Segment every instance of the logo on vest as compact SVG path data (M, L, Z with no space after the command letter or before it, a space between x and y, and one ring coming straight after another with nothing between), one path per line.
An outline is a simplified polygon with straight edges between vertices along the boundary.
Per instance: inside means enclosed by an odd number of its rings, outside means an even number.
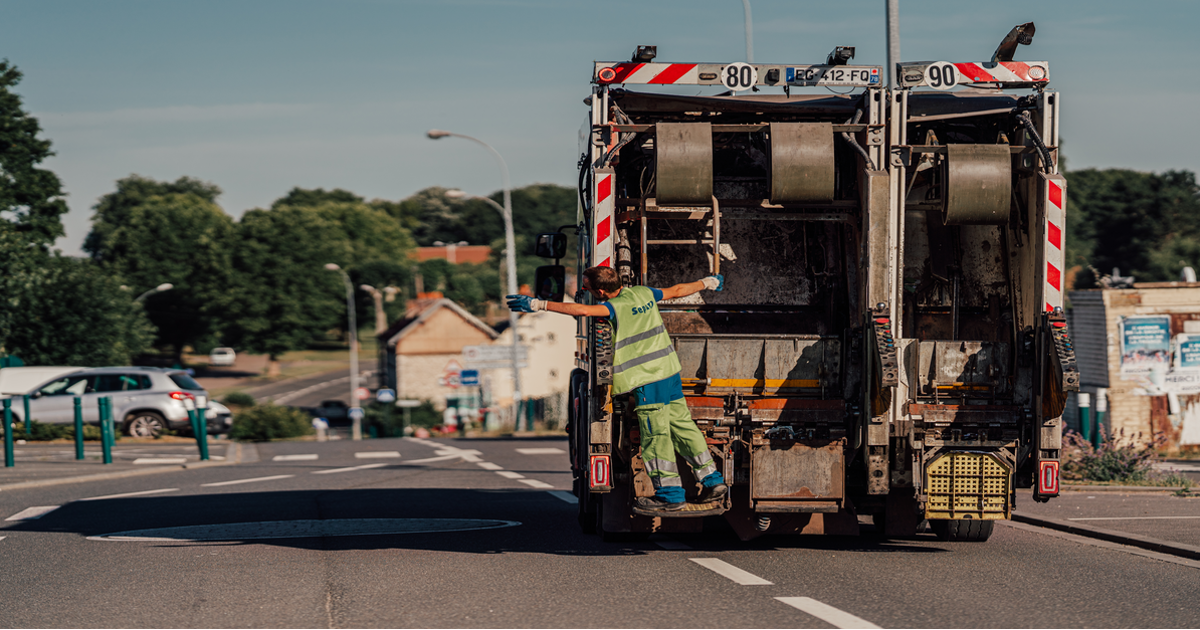
M632 308L632 313L635 315L644 313L648 312L652 309L654 305L654 301L651 301L642 306Z

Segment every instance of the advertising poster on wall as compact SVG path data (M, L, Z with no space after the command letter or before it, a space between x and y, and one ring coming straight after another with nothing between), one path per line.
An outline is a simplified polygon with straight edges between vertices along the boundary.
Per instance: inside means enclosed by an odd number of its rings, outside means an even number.
M1121 344L1121 373L1126 375L1149 374L1157 370L1165 371L1168 365L1170 350L1170 316L1128 316L1119 323Z

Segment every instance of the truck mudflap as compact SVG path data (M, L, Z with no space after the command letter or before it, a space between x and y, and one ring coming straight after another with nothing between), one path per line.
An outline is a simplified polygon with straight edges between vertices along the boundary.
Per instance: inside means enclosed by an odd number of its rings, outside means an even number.
M1001 520L1011 518L1013 485L1013 470L995 453L981 452L947 452L939 455L929 460L925 468L925 486L927 493L924 518L932 520Z

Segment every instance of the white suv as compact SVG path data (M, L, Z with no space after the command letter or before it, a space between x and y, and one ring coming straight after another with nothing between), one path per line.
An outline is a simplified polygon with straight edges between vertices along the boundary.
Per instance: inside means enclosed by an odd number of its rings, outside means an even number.
M81 397L83 422L94 424L99 422L98 399L105 396L112 397L113 419L126 435L141 437L157 436L165 429L191 431L185 400L195 401L197 396L207 397L206 391L186 372L181 370L146 367L106 367L81 369L41 384L30 392L30 413L35 421L47 424L70 424L74 422L74 397ZM212 427L213 420L223 424L226 419L211 403L207 419L209 432L227 430L224 426ZM12 406L14 419L19 419L24 410L21 398L14 395Z

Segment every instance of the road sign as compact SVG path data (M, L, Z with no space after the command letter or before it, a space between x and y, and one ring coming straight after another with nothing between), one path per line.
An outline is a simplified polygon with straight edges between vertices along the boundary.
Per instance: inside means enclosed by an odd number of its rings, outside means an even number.
M360 407L351 407L348 412L348 415L351 420L361 420L364 416L364 410Z
M478 364L489 363L503 363L511 366L512 356L512 345L476 345L463 347L462 354L464 361L474 367ZM524 363L528 362L528 346L520 345L518 349L518 363Z
M364 387L360 387L355 390L355 398L358 400L367 400L370 396L370 392L368 388Z
M394 390L386 388L377 390L376 395L376 400L381 403L388 403L392 402L397 398Z
M470 370L462 370L460 374L460 381L462 386L477 386L479 383L479 374L477 370L472 369Z

